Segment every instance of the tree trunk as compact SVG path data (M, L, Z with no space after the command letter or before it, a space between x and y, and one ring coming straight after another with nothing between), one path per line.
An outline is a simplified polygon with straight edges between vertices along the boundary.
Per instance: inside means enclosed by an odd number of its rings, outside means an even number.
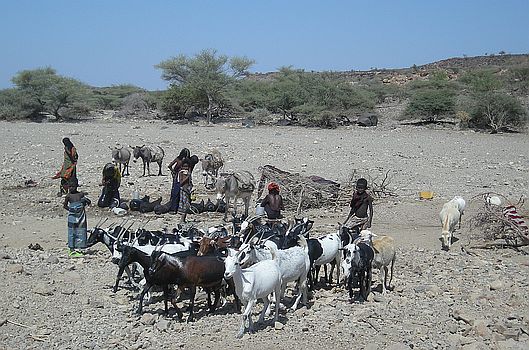
M207 124L209 124L211 123L211 119L212 103L212 98L209 94L207 95L208 99L207 117Z

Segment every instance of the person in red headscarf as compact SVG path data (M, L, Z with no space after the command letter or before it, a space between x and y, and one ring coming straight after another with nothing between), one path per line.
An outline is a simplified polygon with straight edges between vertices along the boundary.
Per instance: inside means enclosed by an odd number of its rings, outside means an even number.
M280 191L279 184L272 182L268 186L268 195L262 200L261 205L264 209L269 219L278 219L282 218L281 210L284 210L283 202L282 197L279 193Z

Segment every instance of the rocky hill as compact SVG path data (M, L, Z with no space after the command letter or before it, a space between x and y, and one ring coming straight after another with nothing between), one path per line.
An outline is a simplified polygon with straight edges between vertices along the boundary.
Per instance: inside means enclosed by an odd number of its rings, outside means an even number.
M366 71L360 71L356 70L337 72L328 72L324 73L344 78L353 82L364 82L368 80L376 80L388 84L403 85L410 81L424 79L431 73L440 69L446 71L450 79L455 79L463 72L474 69L495 69L502 71L514 66L529 65L529 54L503 54L501 55L495 55L468 57L456 57L422 65L396 69L380 69L376 68ZM251 74L250 79L261 80L272 79L278 72L269 72ZM323 72L312 72L315 74L320 74Z

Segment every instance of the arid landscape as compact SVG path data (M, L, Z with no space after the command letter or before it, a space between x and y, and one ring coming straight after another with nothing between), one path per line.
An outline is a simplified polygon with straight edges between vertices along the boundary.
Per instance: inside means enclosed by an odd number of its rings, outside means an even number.
M206 126L202 124L184 125L161 121L100 119L79 123L46 123L0 122L2 165L0 176L0 270L3 282L0 286L0 349L201 349L205 348L310 349L529 349L529 250L523 249L474 250L469 254L461 248L470 244L469 219L482 205L482 192L496 192L514 201L529 197L529 139L527 133L483 133L437 126L423 127L400 125L390 118L391 108L379 110L382 116L378 127L366 128L355 126L328 129L268 126L244 127L237 123ZM109 146L158 144L165 149L164 176L141 177L141 162L131 164L129 177L122 178L121 196L129 200L134 189L167 202L172 181L166 166L184 146L202 158L209 149L218 149L224 157L226 170L249 170L259 179L258 167L266 164L304 175L316 175L345 184L354 170L358 176L379 180L389 170L389 187L397 196L376 199L374 207L373 233L395 237L398 248L392 291L382 296L375 276L374 292L366 303L351 303L343 286L317 287L307 307L280 315L281 326L275 326L271 318L254 333L235 340L241 316L233 312L231 300L212 315L205 315L205 293L199 292L197 320L192 323L179 322L174 314L164 317L162 301L146 305L143 316L135 314L137 291L121 287L115 295L111 289L117 270L104 246L96 245L82 258L70 259L67 255L66 212L56 194L60 182L51 179L62 163L63 151L61 138L69 136L79 152L78 176L83 189L96 204L103 165L111 160ZM463 196L467 202L467 209L450 252L441 250L439 214L442 204L456 195ZM300 213L316 222L310 235L316 236L331 232L347 217L348 208L345 202L332 208L313 209ZM148 229L174 228L179 216L167 214L162 216L133 212L126 216L139 222L149 219ZM107 210L93 205L87 211L89 228L104 216L114 223L122 220ZM189 215L190 221L203 228L222 223L222 214ZM201 173L197 168L193 174L198 200L215 197L204 189ZM433 200L419 200L418 191L434 191ZM43 247L40 251L29 250L27 245L37 243ZM292 217L296 213L286 210L285 217ZM37 186L26 186L28 180L34 181Z

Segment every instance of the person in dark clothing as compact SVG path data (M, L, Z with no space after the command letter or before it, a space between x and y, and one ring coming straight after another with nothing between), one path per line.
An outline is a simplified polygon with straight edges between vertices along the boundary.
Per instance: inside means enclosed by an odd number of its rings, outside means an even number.
M190 158L190 152L187 148L183 148L180 153L168 166L169 170L170 168L173 179L169 207L169 211L175 213L177 212L179 206L180 190L180 183L178 180L178 174L183 164L184 160Z
M271 182L268 186L268 193L266 197L261 201L261 205L264 209L269 219L278 219L282 218L281 210L284 210L283 202L282 197L280 194L280 189L278 183Z
M64 159L63 164L61 168L52 179L56 179L61 178L60 188L58 194L56 195L60 197L64 194L68 193L68 185L71 178L77 180L76 171L76 167L78 159L78 155L75 147L69 138L65 137L62 141L64 145Z
M367 229L371 227L373 215L373 205L372 207L373 200L372 196L366 191L368 187L367 180L363 178L357 180L356 186L356 190L353 194L350 204L351 209L347 218L344 223L344 225L351 219L352 227L356 227L360 229Z
M99 185L104 187L103 188L101 195L98 201L98 207L114 207L119 206L120 202L120 198L119 189L121 182L121 175L119 169L115 164L111 163L107 163L103 169L103 175L101 184Z

